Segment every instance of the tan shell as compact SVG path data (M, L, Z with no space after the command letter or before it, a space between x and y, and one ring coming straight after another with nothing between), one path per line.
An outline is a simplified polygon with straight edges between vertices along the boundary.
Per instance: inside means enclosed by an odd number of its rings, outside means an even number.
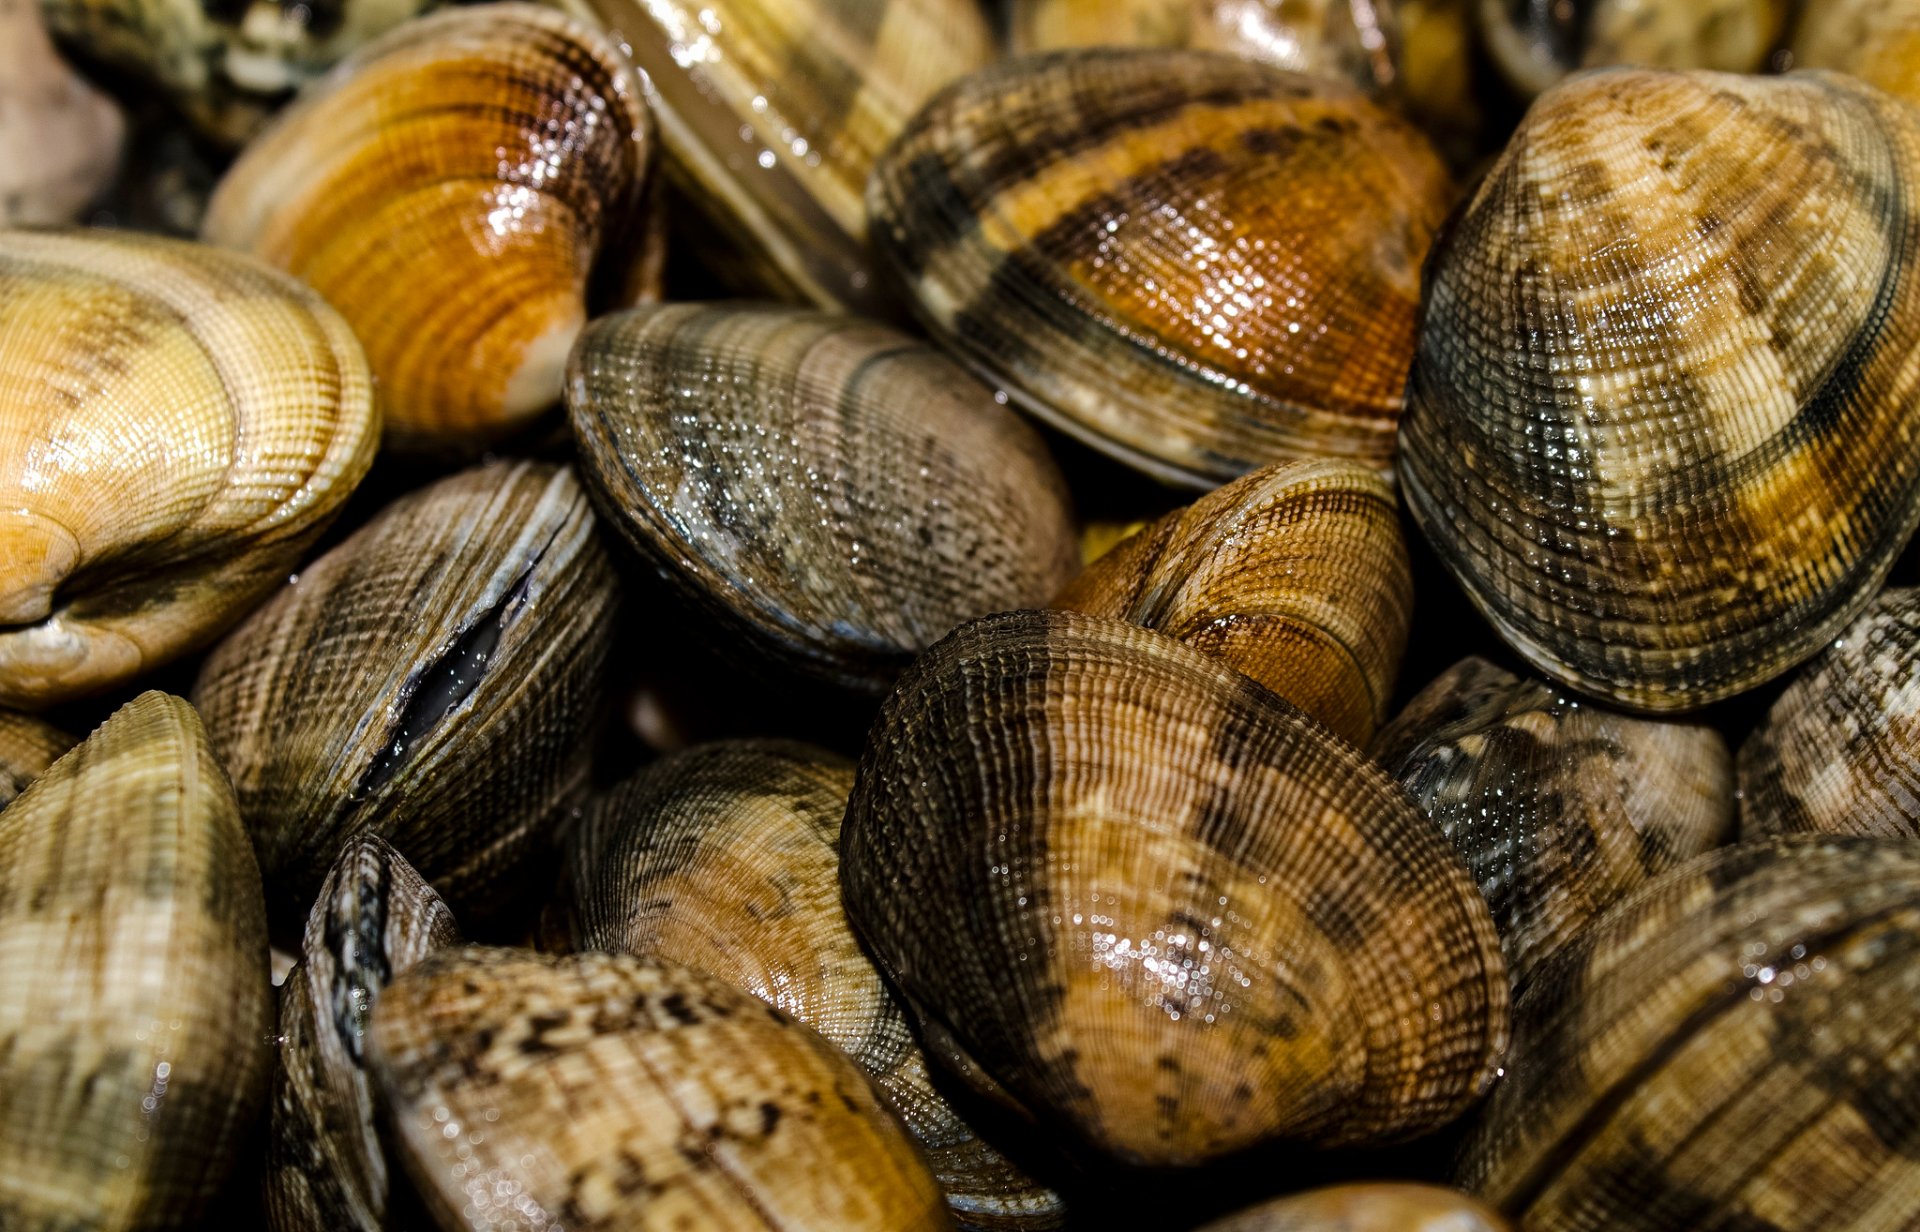
M350 841L369 832L387 839L456 906L485 906L529 845L564 812L583 779L617 597L613 572L584 495L569 471L527 462L467 470L402 498L307 569L209 655L194 689L210 738L230 773L271 890L270 905L281 927L302 920L331 864Z
M1371 1183L1336 1186L1274 1200L1205 1226L1197 1232L1508 1232L1508 1225L1498 1215L1465 1195L1431 1186L1405 1183Z
M849 1059L790 1017L711 976L655 960L601 953L553 959L528 952L468 948L441 951L393 981L373 1010L370 1057L401 1155L444 1229L565 1228L570 1232L634 1232L686 1228L901 1232L948 1226L935 1184L908 1138Z
M1025 408L1133 466L1173 482L1207 489L1271 461L1332 455L1387 467L1413 346L1420 264L1448 202L1447 174L1421 136L1349 87L1214 52L1091 49L1009 60L955 85L920 114L878 165L868 194L874 243L933 332Z
M935 1089L905 1015L863 952L840 906L838 847L841 821L854 777L853 764L811 746L777 741L739 741L701 746L657 763L599 801L569 838L568 857L578 948L634 953L705 971L764 1000L825 1036L874 1079L883 1100L921 1144L955 1218L967 1229L1037 1229L1061 1226L1062 1201L981 1140Z
M982 1074L1065 1139L1141 1164L1187 1164L1280 1137L1327 1145L1411 1136L1451 1121L1486 1088L1505 1049L1507 978L1489 912L1446 843L1387 778L1349 746L1248 678L1173 640L1129 625L1067 612L1017 612L969 623L917 661L882 710L862 762L841 835L847 913L922 1022L932 1054L977 1082Z
M76 738L32 716L0 710L0 809L9 803L59 757L79 742Z
M1779 79L1616 70L1577 77L1543 95L1432 261L1422 338L1402 427L1400 476L1411 510L1441 558L1511 646L1545 674L1618 705L1659 712L1692 708L1754 688L1819 650L1869 602L1920 519L1920 434L1910 429L1920 395L1920 278L1905 257L1920 245L1920 113L1840 76L1802 74Z
M0 1227L22 1230L84 1228L103 1232L190 1227L224 1181L266 1096L271 1016L266 928L259 876L224 775L212 758L193 710L179 699L150 691L129 702L0 813Z
M1493 59L1511 84L1526 96L1537 95L1574 70L1614 65L1632 65L1670 69L1708 69L1739 73L1760 73L1783 35L1791 12L1800 0L1552 0L1477 0L1482 32ZM1832 5L1836 0L1806 0L1808 9Z
M397 445L470 451L517 428L558 401L566 355L586 320L586 286L600 248L634 230L652 146L651 122L625 58L606 38L582 24L538 6L508 3L451 10L407 23L349 57L252 143L216 189L201 231L209 241L250 251L304 279L340 310L366 345L389 411L389 438Z
M1791 47L1792 64L1803 69L1823 68L1848 72L1885 91L1912 102L1920 102L1920 7L1907 0L1821 0L1803 4Z
M1920 1003L1920 843L1852 838L1753 843L1714 852L1640 889L1553 958L1515 1004L1513 1057L1464 1151L1460 1180L1528 1232L1689 1232L1707 1228L1784 1232L1888 1232L1920 1226L1920 1050L1914 1046L1915 1006Z
M109 186L118 167L126 125L117 104L86 82L58 57L42 23L37 0L0 0L0 226L70 223Z
M1355 744L1364 744L1386 715L1412 618L1412 578L1393 492L1377 474L1352 462L1280 463L1254 472L1161 519L1108 553L1057 597L1053 606L1133 622L1180 639L1244 672Z
M370 466L380 427L365 359L344 322L309 290L248 258L187 243L119 233L0 232L0 560L0 651L0 704L33 709L121 684L214 638L283 580Z

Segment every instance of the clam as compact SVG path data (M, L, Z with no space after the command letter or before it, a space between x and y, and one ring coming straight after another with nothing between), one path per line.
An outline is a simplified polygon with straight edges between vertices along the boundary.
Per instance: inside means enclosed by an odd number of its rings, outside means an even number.
M1790 684L1740 750L1741 826L1745 835L1810 832L1920 838L1920 588L1888 589Z
M884 1101L921 1144L954 1216L965 1227L1003 1229L1058 1227L1062 1202L975 1135L934 1086L905 1016L852 933L840 903L838 841L855 767L832 754L806 745L774 741L740 741L701 746L658 763L629 780L590 810L569 841L569 868L579 948L632 952L705 971L760 998L822 1034L873 1079Z
M1615 65L1634 65L1670 69L1707 69L1741 73L1760 72L1783 35L1794 0L1477 0L1482 32L1493 59L1513 87L1529 97L1549 88L1565 75L1579 69ZM1833 0L1820 0L1809 8L1832 4Z
M1920 1052L1914 1041L1914 1007L1920 1003L1920 845L1855 837L1747 844L1714 852L1639 889L1551 959L1515 1004L1513 1057L1462 1156L1462 1182L1530 1232L1694 1232L1698 1229L1767 1229L1771 1232L1859 1232L1913 1228L1920 1217Z
M367 470L377 443L379 421L364 355L344 322L312 292L249 258L183 242L112 233L0 232L0 543L0 704L31 709L113 687L215 638L284 579Z
M1493 911L1516 987L1522 986L1540 962L1633 888L1722 842L1733 826L1733 763L1720 733L1708 725L1622 715L1536 680L1519 678L1480 658L1468 658L1441 675L1376 740L1373 755L1439 826L1466 864Z
M941 354L890 329L842 316L768 306L674 305L633 310L597 321L585 332L568 371L567 398L585 477L614 528L723 634L764 658L856 688L880 689L917 653L961 621L987 612L1045 603L1075 568L1074 528L1065 487L1037 434Z
M1907 0L1821 0L1804 5L1791 45L1792 63L1803 68L1824 68L1848 72L1892 94L1914 102L1920 102L1920 7Z
M211 756L193 709L177 698L149 691L120 708L88 740L61 758L0 814L0 1225L10 1229L136 1229L189 1227L223 1183L266 1096L271 993L260 878L225 777Z
M1230 483L1123 541L1069 585L1053 606L1131 622L1172 636L1229 663L1355 743L1363 745L1386 715L1412 616L1412 579L1393 492L1375 472L1352 462L1323 461L1274 464Z
M1920 119L1906 106L1844 77L1808 74L1777 79L1613 69L1573 79L1542 96L1435 256L1401 439L1400 478L1413 514L1440 557L1505 639L1543 674L1616 704L1649 712L1692 708L1754 688L1816 652L1867 605L1920 519L1920 435L1909 426L1920 396L1920 281L1904 259L1920 240Z
M36 0L0 0L0 226L71 222L109 186L119 166L126 121L113 101L92 87L57 56L42 23Z
M1116 621L1054 611L999 614L966 625L921 657L883 707L861 764L841 836L847 913L921 1021L931 1054L989 1093L1003 1094L1069 1143L1142 1164L1188 1164L1276 1138L1333 1146L1411 1136L1449 1122L1487 1088L1506 1046L1507 978L1489 911L1445 841L1389 779L1351 747L1247 677L1172 639Z
M588 281L600 249L634 232L652 149L652 125L633 72L612 42L581 23L534 5L505 3L452 10L412 21L360 49L319 82L248 147L214 192L202 230L207 240L247 250L305 279L343 313L365 344L388 407L389 438L400 447L477 452L479 445L510 433L558 401L566 354L585 322Z
M707 974L655 960L599 953L553 959L528 952L467 948L434 953L390 984L372 1012L370 1061L391 1120L398 1151L444 1229L566 1228L570 1232L683 1228L897 1230L947 1227L938 1190L904 1130L888 1115L854 1062L786 1014Z
M462 472L402 498L309 567L214 650L202 668L194 693L213 746L230 773L269 886L277 924L303 919L330 865L352 841L369 832L387 840L456 905L485 907L535 839L567 809L585 774L588 729L598 707L616 597L615 579L584 495L568 470L532 463L504 463Z
M376 1132L373 1095L365 1068L365 1038L372 1007L386 984L431 952L458 943L459 933L451 912L397 851L377 836L365 835L350 844L330 871L307 919L300 960L282 984L279 996L279 1054L274 1073L265 1193L269 1222L276 1232L378 1232L387 1226L390 1184L387 1160Z
M1465 1195L1428 1185L1405 1183L1367 1183L1335 1186L1277 1199L1207 1225L1198 1232L1507 1232L1507 1225L1498 1215Z
M928 105L878 163L869 192L873 242L932 331L1027 410L1137 468L1173 482L1207 489L1267 462L1327 455L1387 467L1413 346L1421 261L1448 202L1447 175L1422 136L1350 87L1216 52L1084 49L1016 59L963 80Z
M58 758L78 742L74 737L35 717L14 712L0 711L0 809L9 803Z

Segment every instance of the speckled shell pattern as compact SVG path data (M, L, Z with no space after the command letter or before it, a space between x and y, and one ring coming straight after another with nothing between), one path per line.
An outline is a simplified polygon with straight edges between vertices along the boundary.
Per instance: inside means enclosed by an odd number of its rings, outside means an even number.
M109 186L118 168L126 126L118 106L66 64L56 53L42 23L37 0L0 0L0 227L70 223Z
M567 863L578 948L633 953L703 970L775 1006L823 1035L872 1077L885 1102L921 1144L953 1214L963 1228L1012 1230L1060 1227L1063 1202L978 1138L935 1088L906 1016L859 945L841 907L838 846L842 818L854 778L854 764L811 746L781 741L728 741L694 748L656 763L597 802L569 838Z
M1377 767L1257 683L1170 638L1115 621L1052 611L999 614L962 627L919 660L884 706L863 758L841 837L847 913L920 1019L932 1056L978 1082L977 1070L1069 1144L1144 1164L1189 1164L1278 1137L1326 1145L1409 1137L1452 1120L1487 1087L1506 1045L1507 977L1488 910L1445 841Z
M0 710L0 809L8 804L59 757L78 743L77 738L33 716Z
M450 910L400 854L378 836L364 835L348 846L327 876L307 921L300 958L279 991L279 1046L273 1079L264 1192L270 1225L275 1232L382 1232L388 1225L389 1165L376 1131L374 1097L366 1070L365 1038L372 1007L388 982L433 951L460 943L459 931Z
M0 813L0 1225L12 1232L189 1228L226 1179L267 1094L271 1001L265 916L260 879L225 776L212 758L193 710L178 698L148 691L126 704Z
M467 453L515 430L558 401L565 356L585 322L588 279L603 245L634 232L654 143L650 118L627 60L607 38L580 22L535 5L507 3L449 10L407 23L358 52L313 86L245 151L215 190L201 233L214 243L247 250L307 281L345 315L365 344L388 408L390 441L401 448Z
M1052 606L1126 620L1177 638L1244 672L1355 744L1364 745L1387 714L1413 614L1411 569L1392 490L1375 472L1352 462L1319 461L1275 464L1245 476L1164 517L1114 548L1070 584Z
M1920 838L1920 588L1893 588L1886 591L1790 684L1740 750L1741 828L1745 837L1798 832Z
M1552 959L1515 1006L1513 1058L1463 1152L1460 1179L1528 1232L1691 1232L1706 1228L1762 1232L1861 1232L1912 1228L1920 1218L1920 1059L1914 1044L1914 1006L1920 1003L1920 845L1858 838L1804 838L1745 844L1711 853L1639 890Z
M1267 463L1301 457L1344 457L1386 468L1413 348L1420 265L1448 201L1447 175L1422 137L1351 88L1219 52L1081 49L1005 61L940 94L879 162L869 192L872 240L930 329L1026 409L1150 475L1206 489Z
M440 951L395 980L373 1010L370 1055L400 1153L443 1229L566 1228L571 1232L652 1232L680 1228L901 1232L948 1227L938 1190L904 1130L889 1116L852 1060L780 1011L707 974L626 954L549 958L527 952L467 948Z
M1804 69L1829 69L1846 72L1909 102L1920 102L1920 8L1906 0L1820 0L1803 6L1790 48L1792 64Z
M1542 96L1433 259L1421 341L1402 429L1400 475L1410 508L1439 556L1504 638L1542 673L1615 704L1651 712L1689 709L1751 689L1817 652L1869 602L1920 519L1920 280L1905 259L1920 241L1920 116L1847 78L1812 73L1773 78L1618 70L1581 76Z
M618 591L584 494L569 470L533 463L502 463L460 473L400 499L302 573L212 652L193 692L216 750L230 773L267 879L276 923L303 920L330 865L352 839L369 832L387 839L458 908L487 906L499 878L568 807L584 781L589 727L598 707Z
M36 709L122 684L215 638L281 582L372 464L380 423L365 357L344 321L312 292L252 259L178 241L120 233L0 231L0 594L0 705Z
M1045 603L1076 567L1073 519L1066 487L1037 433L945 356L892 330L852 318L771 306L672 305L638 309L597 321L585 333L569 367L567 397L585 478L612 526L725 636L770 661L855 688L879 692L921 650L968 617Z
M1364 1183L1335 1186L1280 1198L1206 1225L1197 1232L1510 1232L1507 1223L1491 1210L1463 1194L1429 1185L1405 1183Z
M1725 841L1733 828L1735 805L1732 757L1718 731L1708 725L1622 715L1541 681L1516 676L1482 659L1469 657L1432 682L1378 738L1372 753L1449 838L1493 910L1516 989L1522 987L1538 964L1634 888Z
M1492 59L1516 90L1529 97L1547 89L1565 75L1580 69L1617 65L1636 65L1668 69L1707 69L1741 73L1761 73L1785 31L1790 16L1804 0L1555 0L1475 0L1484 41ZM1803 7L1815 9L1832 5L1835 0L1809 0Z

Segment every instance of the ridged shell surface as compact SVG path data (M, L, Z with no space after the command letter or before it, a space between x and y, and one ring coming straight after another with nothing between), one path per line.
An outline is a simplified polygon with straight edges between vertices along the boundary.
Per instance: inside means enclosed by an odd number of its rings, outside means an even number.
M79 742L76 738L35 717L12 712L0 711L0 809L9 803L58 758Z
M1038 435L945 356L892 330L847 317L769 306L668 305L605 317L588 328L570 364L567 397L585 476L615 529L729 638L785 665L860 688L881 689L914 655L968 617L1046 602L1075 570L1074 526L1065 486Z
M108 187L118 169L126 125L118 106L73 70L56 53L44 27L36 0L0 0L0 226L69 223Z
M1450 198L1446 173L1422 137L1351 88L1217 52L1082 49L1006 61L951 87L924 110L878 164L869 192L873 242L932 331L1025 408L1134 466L1174 482L1207 489L1271 461L1331 455L1387 467L1413 346L1421 262Z
M570 471L533 463L504 463L462 472L402 498L304 571L209 655L194 689L211 741L231 775L267 879L276 923L302 920L331 864L350 841L367 832L385 838L456 905L482 903L536 836L557 818L582 783L617 598L614 574L584 495Z
M1463 1194L1427 1185L1404 1183L1366 1183L1335 1186L1277 1199L1204 1226L1199 1232L1508 1232L1508 1225L1497 1214Z
M1843 76L1801 73L1781 79L1617 70L1581 76L1542 96L1433 259L1420 346L1401 435L1400 479L1412 511L1441 558L1508 643L1548 676L1617 704L1648 711L1689 709L1754 688L1818 651L1869 602L1920 518L1920 276L1906 259L1920 244L1920 115Z
M380 425L365 358L344 321L312 292L249 258L183 242L120 233L0 231L0 562L0 704L32 709L115 686L213 639L282 581L371 465Z
M1909 102L1920 102L1920 7L1907 0L1820 0L1804 4L1790 49L1794 66L1805 69L1823 68L1846 72Z
M1527 96L1541 93L1567 74L1580 69L1619 65L1672 69L1706 69L1740 73L1760 73L1781 38L1798 0L1476 0L1484 40L1493 60L1514 87ZM1808 0L1807 9L1830 7L1836 0Z
M586 321L587 283L601 249L642 230L638 218L653 141L651 122L628 62L607 38L581 23L536 5L505 3L452 10L409 22L356 53L319 82L249 147L215 191L201 233L212 242L247 250L307 281L344 315L364 342L388 409L389 439L402 447L473 452L558 402L566 354Z
M271 1009L266 928L259 876L224 775L213 759L191 707L177 698L149 691L126 704L0 813L0 1225L12 1232L189 1228L224 1182L266 1097Z
M1063 1138L1141 1164L1189 1164L1277 1137L1330 1145L1411 1136L1451 1121L1487 1087L1506 1045L1507 978L1488 910L1444 840L1386 777L1352 748L1248 678L1163 635L1066 611L995 615L962 627L919 660L884 706L863 758L841 837L847 913L926 1028L930 1054L977 1080L975 1068Z
M1393 492L1377 473L1352 462L1277 463L1234 481L1143 529L1092 564L1052 605L1134 623L1176 637L1252 677L1350 741L1363 746L1386 715L1413 616L1412 578Z
M1920 844L1832 838L1747 844L1712 853L1640 889L1554 958L1516 1003L1512 1059L1463 1154L1460 1180L1528 1232L1895 1232L1920 1224L1920 1053L1914 1044L1915 1006L1920 1003Z
M401 1154L444 1229L566 1228L570 1232L759 1229L897 1232L948 1227L938 1190L904 1130L890 1117L852 1061L789 1016L707 974L629 955L588 954L557 959L508 950L453 949L431 956L394 981L373 1010L371 1060Z

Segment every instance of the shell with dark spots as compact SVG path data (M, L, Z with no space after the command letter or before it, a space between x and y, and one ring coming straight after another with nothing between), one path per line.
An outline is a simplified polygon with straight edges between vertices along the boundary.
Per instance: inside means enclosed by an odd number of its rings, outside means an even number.
M1382 1182L1340 1185L1276 1199L1206 1225L1197 1232L1508 1232L1508 1225L1497 1214L1463 1194L1429 1185Z
M75 737L35 717L0 710L0 808L9 803L59 757L79 742Z
M1528 97L1544 92L1569 72L1618 64L1668 69L1707 69L1738 73L1760 73L1780 41L1799 0L1476 0L1481 30L1493 60L1512 86ZM1830 7L1836 0L1810 0L1807 9Z

